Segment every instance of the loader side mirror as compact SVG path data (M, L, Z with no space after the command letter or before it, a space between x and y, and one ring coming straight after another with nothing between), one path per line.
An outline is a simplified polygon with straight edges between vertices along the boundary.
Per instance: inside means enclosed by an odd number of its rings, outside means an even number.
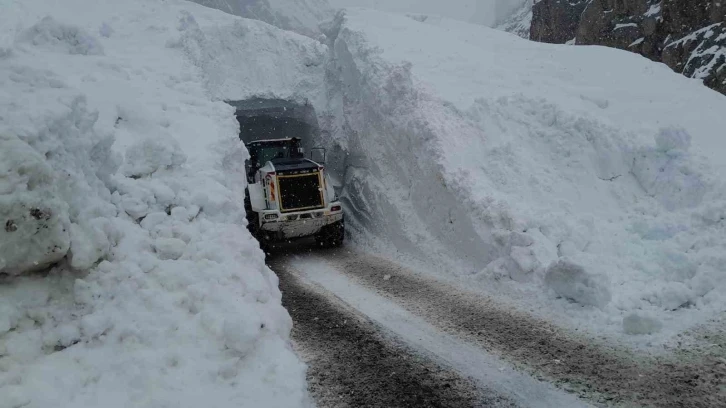
M311 148L310 151L310 159L316 162L321 164L325 164L326 155L326 151L325 148L319 147L315 147L317 148Z

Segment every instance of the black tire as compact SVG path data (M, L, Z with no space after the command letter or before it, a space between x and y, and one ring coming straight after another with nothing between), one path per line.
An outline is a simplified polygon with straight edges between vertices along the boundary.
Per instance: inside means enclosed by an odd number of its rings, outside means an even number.
M257 219L258 221L257 214L252 211L251 202L248 189L245 189L244 204L245 213L248 224L248 229L254 236L254 231L258 225Z
M254 212L252 209L248 189L245 189L244 207L245 205L246 218L248 222L247 228L251 234L258 242L262 251L267 255L272 247L272 242L264 237L266 236L260 227L259 218L259 213Z
M249 216L252 211L251 200L248 188L245 188L244 197L244 206L247 216Z
M338 247L342 246L345 238L344 219L322 228L320 232L316 236L316 241L319 246L330 248Z
M264 255L268 255L270 250L272 247L272 243L268 240L261 234L257 237L256 237L259 243L261 250L266 254Z

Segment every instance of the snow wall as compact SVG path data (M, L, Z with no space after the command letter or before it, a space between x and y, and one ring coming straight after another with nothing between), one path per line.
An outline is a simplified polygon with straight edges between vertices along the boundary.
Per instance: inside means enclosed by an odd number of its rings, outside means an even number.
M316 39L320 34L318 26L321 22L330 19L334 14L333 10L326 0L191 0L199 4L241 17L263 21L267 23L286 30L290 30Z
M305 380L305 367L288 344L292 322L282 303L276 275L264 264L264 254L247 231L243 203L246 152L239 139L234 107L210 95L227 69L244 75L234 93L243 99L251 95L293 97L298 86L311 78L309 64L324 54L312 40L256 21L245 20L184 1L129 0L124 2L71 0L56 4L38 0L4 1L0 15L0 288L0 407L200 407L297 407L310 405Z
M325 109L319 109L321 128L330 131L320 139L330 149L328 164L342 188L351 238L361 246L422 265L439 276L459 278L514 305L569 325L618 336L625 332L624 318L664 322L667 336L714 317L725 309L726 256L721 249L726 245L724 186L722 182L726 144L719 135L726 126L722 111L726 103L720 95L670 73L665 67L628 54L598 47L577 48L535 44L495 30L439 18L422 22L403 16L353 9L339 15L325 27L330 55L326 71Z

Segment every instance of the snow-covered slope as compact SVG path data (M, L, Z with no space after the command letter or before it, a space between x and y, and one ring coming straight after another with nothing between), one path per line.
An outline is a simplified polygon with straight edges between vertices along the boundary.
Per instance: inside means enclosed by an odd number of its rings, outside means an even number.
M563 322L614 335L662 329L662 334L671 334L726 311L726 204L723 178L726 173L726 145L722 131L726 126L726 101L722 96L639 56L603 47L572 47L534 43L500 31L443 19L427 20L423 23L401 16L366 10L350 10L327 29L335 59L329 67L329 111L333 113L327 143L346 158L329 164L339 172L354 238L385 253L424 260L433 272L445 276L457 275L524 308Z
M289 346L290 317L282 307L276 277L265 265L262 251L245 228L243 201L243 161L247 154L237 137L237 124L232 107L210 98L208 89L215 81L199 69L214 65L214 56L199 43L205 39L241 56L234 67L251 75L283 65L290 76L285 82L275 75L258 75L247 86L248 92L294 94L296 72L317 55L314 41L256 21L244 20L191 3L171 0L81 1L5 0L0 17L0 230L0 407L263 407L296 407L308 403L303 366ZM300 50L297 54L276 53L281 44Z
M190 0L202 5L213 8L235 15L251 19L260 20L286 30L290 30L308 36L316 38L320 33L317 25L333 16L333 10L326 0Z
M495 28L515 34L523 38L528 39L530 38L531 25L533 16L532 7L535 0L526 0L519 8L501 21Z

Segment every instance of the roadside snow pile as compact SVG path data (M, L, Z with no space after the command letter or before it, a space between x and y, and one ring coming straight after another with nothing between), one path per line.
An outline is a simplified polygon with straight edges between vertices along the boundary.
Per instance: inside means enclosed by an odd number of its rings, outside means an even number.
M201 77L179 44L190 20L206 27L245 27L277 31L262 23L239 19L183 1L130 0L125 2L68 0L58 4L37 0L5 1L0 21L0 197L0 407L161 407L258 407L263 406L296 407L308 404L303 365L289 347L290 317L281 305L277 277L265 266L262 252L245 228L243 201L245 153L237 137L237 125L231 106L210 100ZM237 69L256 63L254 51ZM260 93L269 86L261 82Z
M565 323L606 334L652 332L662 324L662 339L726 310L726 191L722 181L726 173L726 147L722 130L726 128L726 101L722 96L671 72L668 68L625 52L599 47L570 47L533 43L496 30L445 19L426 19L423 23L407 17L366 10L348 10L326 28L333 56L328 69L328 87L331 136L324 140L339 159L328 164L338 173L355 240L391 255L424 261L439 275L458 276L525 309ZM636 312L658 321L641 330L624 318Z

